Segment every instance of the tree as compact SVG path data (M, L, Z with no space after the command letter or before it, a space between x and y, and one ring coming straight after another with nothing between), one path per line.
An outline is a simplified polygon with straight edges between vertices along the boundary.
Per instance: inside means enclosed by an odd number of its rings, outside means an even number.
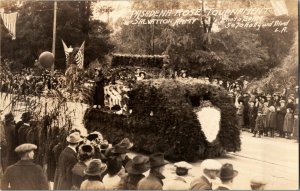
M63 39L68 46L79 47L83 41L86 41L85 52L85 65L87 65L96 58L103 59L105 55L109 53L114 47L109 37L112 31L108 30L106 24L102 22L93 20L91 8L93 2L87 1L58 1L57 20L56 57L55 67L57 68L64 69L66 60L61 40ZM17 63L26 67L32 67L36 58L44 51L51 51L52 43L53 11L53 2L49 1L25 1L15 10L18 10L19 14L17 21L17 39L12 41L6 34L2 35L2 46L1 55L5 58L10 59ZM12 4L6 10L12 9Z
M208 22L205 18L200 16L194 24L179 25L175 26L167 25L123 25L121 31L116 35L117 51L122 53L143 54L152 54L152 44L154 40L154 54L166 54L170 55L170 66L179 69L188 69L192 76L204 75L207 76L221 76L235 79L242 75L247 75L253 77L261 77L270 69L279 65L287 54L292 45L296 29L295 24L296 18L290 17L291 19L288 32L284 34L279 33L275 35L274 28L262 28L261 30L249 29L225 29L219 21L221 18L211 18ZM176 9L201 7L203 1L163 1L157 0L149 2L135 0L132 5L132 9L141 9L145 10L158 9ZM220 1L220 5L214 1L207 1L207 7L213 8L217 5L221 8L238 8L265 7L266 5L257 0L240 1L232 0ZM288 19L285 17L266 18L266 16L265 20L273 19ZM224 29L217 31L212 30L213 26ZM152 28L154 28L154 35L152 36ZM237 17L235 14L231 17Z

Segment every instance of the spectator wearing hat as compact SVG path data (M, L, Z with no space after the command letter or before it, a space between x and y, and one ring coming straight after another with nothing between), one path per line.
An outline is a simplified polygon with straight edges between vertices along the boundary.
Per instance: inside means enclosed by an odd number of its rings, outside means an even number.
M256 176L257 177L253 177L250 182L250 186L252 190L265 190L265 186L266 186L268 182L267 181L264 177L260 177Z
M267 122L268 134L271 136L269 137L274 137L274 132L276 128L276 113L275 108L274 106L270 106L269 109L269 111L267 115Z
M106 165L102 163L100 159L93 159L84 171L85 176L86 174L87 179L83 181L80 187L80 190L105 190L105 187L100 178L102 173L106 170L107 166Z
M279 103L280 100L279 93L274 93L273 96L273 104L275 107L276 108L280 106L280 101Z
M78 160L79 160L74 166L72 169L72 189L79 189L81 184L85 179L84 171L87 167L90 162L91 162L94 155L94 149L91 145L87 144L82 144L84 145L80 145L78 149Z
M191 182L190 186L190 190L212 190L214 185L218 180L218 175L222 165L217 161L212 159L205 159L201 164L201 168L203 171L203 173L201 177L196 179Z
M292 111L292 109L291 108L287 108L287 110L284 120L283 129L284 135L285 133L285 138L289 139L291 138L291 134L293 130L293 126L294 118Z
M298 108L297 108L294 113L294 117L293 130L293 138L297 140L298 143L298 131L299 125L298 112Z
M104 141L103 138L102 134L99 132L95 131L91 133L90 132L86 138L91 145L92 146L94 147L94 158L96 159L100 159L101 161L105 161L106 159L103 153L101 153L101 143Z
M280 136L280 137L284 137L283 127L285 115L286 115L286 111L285 100L280 100L280 107L277 108L277 119L276 117L277 125L277 130Z
M124 174L125 173L121 172L122 168L122 161L120 157L109 157L107 161L107 173L103 178L103 184L104 184L106 189L109 190L116 190L119 188L119 184L121 180L121 178Z
M127 152L122 152L121 151L120 156L122 160L122 164L125 169L126 164L131 160L126 153L132 148L134 144L127 138L125 138L121 140L117 145L121 147L119 148L126 148L123 150Z
M190 182L187 177L188 175L188 169L189 171L192 167L192 165L184 161L182 161L174 164L174 165L176 169L176 176L171 178L171 179L166 180L164 186L164 190L188 190L190 185L189 186Z
M74 166L78 161L76 148L82 140L81 135L77 132L72 132L66 139L69 145L62 151L59 157L57 167L55 174L54 185L54 189L61 190L67 190L71 189L72 185L72 169Z
M7 114L6 114L4 118L4 129L6 144L6 148L5 153L6 155L3 162L4 162L3 170L4 168L4 171L6 167L15 163L18 159L15 153L14 154L14 149L17 145L16 146L15 131L16 125L15 123L14 116L11 112Z
M248 115L249 119L249 123L252 134L253 133L255 128L255 123L257 115L257 107L254 106L254 101L250 101L249 104Z
M165 179L165 178L164 174L163 176L164 166L169 163L165 161L163 153L154 153L156 154L152 154L149 159L150 163L150 172L148 176L144 178L139 182L137 187L139 191L140 190L162 190L163 188L163 181L161 180Z
M223 165L222 165L219 176L222 182L222 184L215 190L231 190L232 185L233 181L234 178L238 175L238 171L234 170L232 164L227 163Z
M242 100L238 101L236 116L237 115L238 124L238 128L241 130L244 126L244 110L245 108Z
M266 136L267 136L268 131L267 118L269 111L268 102L264 102L263 105L262 109L263 125L263 135Z
M290 108L293 113L295 109L294 99L295 100L294 96L292 95L290 95L287 102L286 107L286 108Z
M33 162L34 156L34 152L37 148L37 146L33 144L26 143L19 146L15 149L15 152L18 153L21 159L15 164L10 166L6 169L1 182L1 189L6 190L10 189L13 190L20 190L18 189L27 190L48 190L48 183L47 178L42 169L41 166L37 165Z
M272 106L274 104L271 94L267 94L266 98L267 98L268 107Z
M137 155L130 161L126 164L125 168L128 174L127 174L121 179L119 187L120 190L137 190L137 186L139 181L146 177L142 174L144 173L150 169L150 166L149 159L150 158L139 155Z
M264 121L261 109L260 110L259 108L258 113L256 120L254 133L253 137L256 137L257 132L258 134L258 138L260 138L264 128Z

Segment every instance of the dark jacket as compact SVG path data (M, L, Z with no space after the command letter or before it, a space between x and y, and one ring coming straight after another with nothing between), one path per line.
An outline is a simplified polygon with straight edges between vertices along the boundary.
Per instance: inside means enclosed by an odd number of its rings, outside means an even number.
M54 181L55 181L54 185L54 189L63 190L70 190L72 186L72 169L77 162L77 155L75 151L69 147L66 147L61 153L59 157L59 158L56 171L55 173L55 177Z
M119 189L120 190L137 190L137 188L139 181L143 179L144 178L146 177L142 174L136 174L138 175L132 174L128 174L123 177L122 178L120 182Z
M47 178L41 167L42 166L37 165L30 160L21 160L19 161L13 165L9 166L6 170L2 179L1 185L1 189L5 190L9 189L8 186L10 183L10 189L15 190L21 189L24 190L49 190Z
M202 176L201 177L196 179L192 181L190 186L190 190L212 190L212 184L208 181L206 177Z
M249 107L248 115L249 117L250 127L253 128L255 127L255 122L257 115L257 107Z
M157 173L150 173L147 177L143 178L138 184L137 189L140 190L163 190L163 183L162 179L166 178L162 175Z
M264 116L263 115L259 115L258 117L257 115L255 127L255 131L259 131L263 130L264 126Z
M294 117L292 113L286 113L286 115L284 119L283 131L285 132L292 133L293 129Z
M267 127L269 128L276 129L276 112L272 112L270 111L267 116Z
M79 161L79 162L75 164L75 165L72 169L72 189L80 189L80 186L82 182L86 179L85 177L84 170L86 169L87 165L83 162Z
M279 131L283 131L283 126L284 120L286 113L286 107L280 107L279 109L278 107L277 114L277 128Z

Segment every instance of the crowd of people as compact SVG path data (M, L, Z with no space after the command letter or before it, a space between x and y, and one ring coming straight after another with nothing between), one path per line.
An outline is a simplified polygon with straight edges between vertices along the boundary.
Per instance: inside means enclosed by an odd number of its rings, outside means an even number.
M222 164L216 160L210 159L204 160L201 164L201 171L196 178L191 179L188 171L194 167L185 161L174 163L174 174L169 175L165 175L165 165L171 164L164 159L163 153L155 153L149 156L137 155L131 158L127 154L134 145L128 138L125 138L118 143L113 145L103 138L102 134L96 131L91 133L86 136L82 136L79 130L75 129L70 132L66 139L68 144L60 153L56 161L57 165L55 170L54 185L53 189L58 190L68 190L72 189L89 190L231 190L233 182L238 173L230 163L226 163ZM19 156L20 160L6 168L1 181L1 189L5 190L10 189L16 190L18 189L33 190L37 189L46 190L50 189L48 178L41 167L33 162L37 146L30 143L25 143L16 147L14 150ZM256 176L249 184L253 190L263 190L268 182L263 179L258 179Z
M266 94L268 95L260 94L261 95L245 93L237 92L235 98L235 104L237 108L237 112L236 112L238 123L238 127L241 129L247 129L252 132L254 137L259 137L263 136L276 137L276 136L290 139L297 139L298 137L298 86L296 86L294 92L288 95L280 95L280 93Z

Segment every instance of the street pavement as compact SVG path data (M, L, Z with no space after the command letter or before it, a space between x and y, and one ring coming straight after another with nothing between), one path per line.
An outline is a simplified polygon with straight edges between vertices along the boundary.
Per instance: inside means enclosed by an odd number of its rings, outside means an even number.
M224 157L215 159L223 164L226 163L231 163L235 169L239 172L238 176L234 180L233 185L233 189L238 190L251 190L250 183L251 178L257 176L263 176L269 182L265 189L278 190L298 190L299 186L299 144L294 140L289 140L281 138L274 138L266 137L258 138L252 137L252 134L248 132L241 132L241 151L236 153L229 153ZM200 166L202 161L200 161L191 164L195 167L188 173L194 178L200 176L201 172ZM168 165L166 168L165 177L174 174L175 169L172 165Z

